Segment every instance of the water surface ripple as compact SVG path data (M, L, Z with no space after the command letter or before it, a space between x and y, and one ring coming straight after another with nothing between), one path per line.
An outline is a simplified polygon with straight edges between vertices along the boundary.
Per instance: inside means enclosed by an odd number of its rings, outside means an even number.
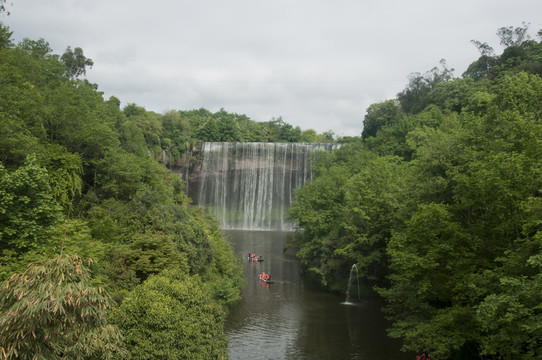
M310 288L304 284L300 276L297 258L282 253L289 232L226 231L226 235L230 237L234 251L238 256L244 258L244 274L246 285L242 292L242 300L231 310L226 323L226 332L229 339L229 352L231 360L256 359L264 359L339 360L343 359L374 360L410 360L412 356L399 351L400 343L387 337L385 330L387 324L380 310L382 305L378 299L365 299L353 304L345 304L345 297ZM269 273L275 282L271 284L263 284L257 277L263 271ZM246 258L250 251L264 257L264 262L251 263Z

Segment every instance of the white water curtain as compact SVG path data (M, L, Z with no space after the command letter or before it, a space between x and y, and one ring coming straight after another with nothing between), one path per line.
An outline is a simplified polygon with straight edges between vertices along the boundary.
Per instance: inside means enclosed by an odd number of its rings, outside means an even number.
M292 200L292 191L311 179L310 160L312 153L317 150L330 151L340 146L338 144L322 143L204 143L202 147L203 159L200 176L198 197L196 203L207 208L218 220L222 229L259 230L273 230L292 231L295 224L286 218L286 211Z

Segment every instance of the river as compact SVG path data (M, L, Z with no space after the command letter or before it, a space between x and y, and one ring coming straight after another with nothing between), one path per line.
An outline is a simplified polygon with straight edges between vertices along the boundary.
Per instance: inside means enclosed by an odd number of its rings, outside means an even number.
M360 302L353 305L346 305L344 295L338 295L315 289L305 284L300 276L300 269L298 261L295 256L283 254L283 248L290 233L266 231L224 231L230 237L233 249L236 255L244 258L243 265L246 285L242 292L242 298L232 309L226 321L226 333L229 339L229 354L231 360L254 359L279 359L336 360L346 359L371 360L411 360L412 356L399 351L400 343L387 337L385 329L387 324L380 310L382 304L378 298L362 298ZM263 284L257 276L264 271L271 275L274 282L270 284ZM249 252L264 256L264 262L250 262L246 259Z

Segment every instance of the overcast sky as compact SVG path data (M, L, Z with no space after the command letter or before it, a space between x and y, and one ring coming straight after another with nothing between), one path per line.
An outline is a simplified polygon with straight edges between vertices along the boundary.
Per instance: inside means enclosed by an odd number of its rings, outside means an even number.
M114 94L124 105L134 103L160 113L170 110L189 110L203 107L213 112L223 108L228 112L245 114L255 121L266 121L282 116L283 120L304 130L311 128L320 133L329 130L340 136L356 136L361 134L363 118L369 105L393 98L407 85L409 74L416 72L423 73L438 65L443 58L458 78L480 54L470 40L486 41L499 55L502 49L495 31L502 26L521 26L523 22L530 23L529 32L533 39L542 27L542 0L536 0L409 0L146 0L8 0L9 16L2 16L0 20L9 26L16 43L26 37L35 40L44 38L58 55L69 46L82 48L86 57L94 61L94 67L87 71L87 78L98 85L106 100Z

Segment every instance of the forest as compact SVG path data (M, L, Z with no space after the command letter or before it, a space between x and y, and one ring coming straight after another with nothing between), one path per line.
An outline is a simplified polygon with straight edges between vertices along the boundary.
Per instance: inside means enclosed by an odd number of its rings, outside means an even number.
M384 311L391 323L389 335L402 340L404 351L429 351L435 359L542 359L542 41L542 30L538 32L539 42L530 38L527 25L518 28L504 27L497 30L504 51L498 56L487 43L472 41L482 55L458 78L444 61L428 72L411 74L408 85L395 98L371 105L364 118L361 139L343 146L332 154L318 157L313 167L315 180L297 191L288 212L302 230L291 246L297 246L306 277L332 291L344 291L350 269L355 263L366 286L366 294L376 294L385 300Z
M97 85L85 80L86 69L93 65L80 48L68 47L62 55L54 54L45 39L12 42L12 30L0 23L0 281L0 359L118 359L227 358L227 340L222 326L229 307L237 301L243 284L242 267L214 219L192 203L183 190L184 182L158 161L164 151L177 160L198 141L322 142L339 140L346 144L330 155L319 154L314 164L314 181L297 190L289 214L302 230L291 245L297 248L305 277L331 291L344 291L346 275L355 263L370 295L383 297L390 324L389 335L401 339L405 351L429 350L435 359L539 359L542 355L542 80L542 31L538 32L539 42L528 37L528 27L498 29L504 51L498 56L488 44L473 40L481 56L458 78L445 62L425 73L413 73L405 89L394 98L368 107L360 138L336 139L331 131L321 134L285 123L280 117L263 123L225 110L174 110L161 115L132 103L121 108L119 98L104 99Z

